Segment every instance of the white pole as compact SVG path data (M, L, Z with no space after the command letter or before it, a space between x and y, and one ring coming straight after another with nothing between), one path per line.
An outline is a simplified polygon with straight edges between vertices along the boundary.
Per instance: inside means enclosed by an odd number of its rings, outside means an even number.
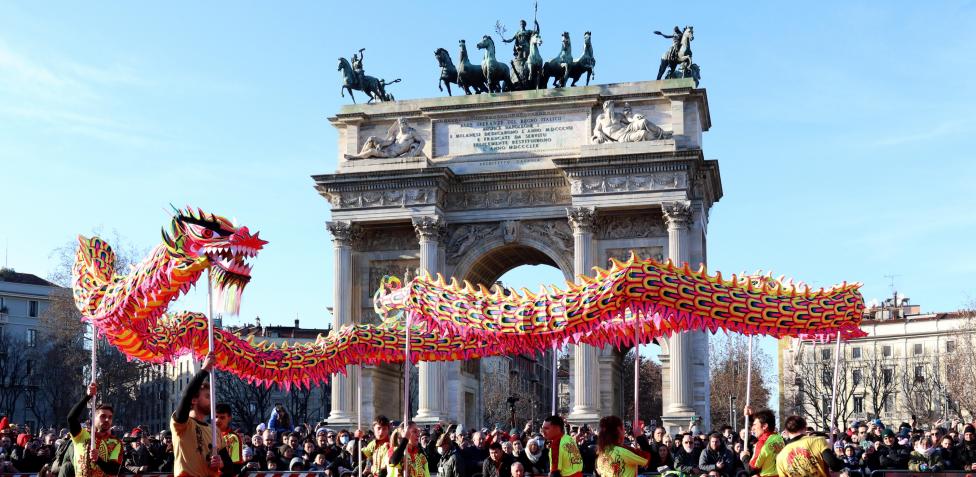
M210 408L212 449L214 452L218 449L217 440L217 432L215 420L215 414L216 400L215 391L216 387L215 376L215 372L212 368L209 373L210 391ZM213 298L212 297L213 292L212 275L208 267L208 354L213 355L215 347L214 340Z
M357 402L356 406L357 410L357 431L361 431L361 410L362 398L361 400L362 392L362 364L359 364L357 368ZM361 442L362 438L358 438L356 447L357 449L357 457L358 477L362 477L363 470L362 465Z
M97 329L93 321L91 324L92 333L91 356L91 383L95 383L97 375ZM96 427L96 419L97 395L92 396L90 404L91 409L90 440L90 448L95 449L96 443L95 439ZM90 474L86 470L85 475ZM82 475L80 471L78 475Z
M745 406L749 406L751 402L751 378L752 372L753 350L753 342L754 336L750 335L748 343L747 372L746 392L745 401ZM744 413L745 429L750 429L749 417L748 413Z
M831 410L830 429L830 444L833 445L834 441L834 436L837 429L836 422L835 422L837 415L837 389L839 362L841 347L841 332L838 330L836 338L834 362L834 368L832 378Z
M409 422L410 410L410 368L411 364L410 353L410 338L411 312L405 314L405 350L404 373L404 415L403 426L404 432L401 438L406 439L406 431L408 428L407 423ZM408 477L409 473L409 468L408 461L409 453L405 452L401 464L403 477Z
M557 415L558 385L557 381L559 348L553 349L552 378L551 415Z
M638 437L639 427L639 391L640 371L641 359L640 355L641 335L641 324L638 313L634 313L636 326L636 334L634 352L635 350L634 369L634 396L633 411L634 415L633 426L633 435Z

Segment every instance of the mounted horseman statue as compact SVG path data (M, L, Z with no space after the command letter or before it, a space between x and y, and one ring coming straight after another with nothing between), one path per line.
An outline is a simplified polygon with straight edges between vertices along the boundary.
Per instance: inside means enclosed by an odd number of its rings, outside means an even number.
M360 48L358 52L353 54L350 62L341 56L338 60L338 65L337 70L341 72L341 78L342 84L340 88L340 93L343 98L345 96L343 90L347 90L355 103L357 103L353 94L353 90L360 90L369 96L368 102L379 101L394 101L393 95L386 92L385 87L387 85L397 83L401 81L399 78L395 80L387 82L386 80L366 75L363 68L363 60L364 48Z
M662 57L656 80L676 78L693 78L697 87L700 80L700 70L697 64L693 63L691 43L694 39L694 33L693 26L687 26L682 30L675 26L672 35L666 35L659 31L653 33L672 40L672 44ZM664 74L667 69L667 75Z

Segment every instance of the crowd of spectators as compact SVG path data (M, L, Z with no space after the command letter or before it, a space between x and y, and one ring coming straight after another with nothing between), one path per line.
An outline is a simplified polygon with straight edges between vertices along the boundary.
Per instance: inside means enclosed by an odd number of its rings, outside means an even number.
M281 405L272 410L269 421L248 432L231 427L223 436L234 435L239 446L234 458L224 452L225 465L219 471L226 476L255 471L307 471L335 477L357 474L361 454L364 475L371 477L390 477L385 464L373 459L377 447L390 440L405 443L407 434L398 424L380 417L374 425L359 432L331 426L326 422L294 425ZM925 428L908 423L889 425L877 420L854 423L836 436L827 447L830 463L839 462L844 469L868 474L875 470L907 470L918 472L957 470L976 471L976 429L973 424L959 421L939 422ZM735 477L741 473L768 475L757 458L764 447L774 453L802 436L826 436L805 428L791 435L784 429L781 435L774 425L737 433L728 425L706 434L691 424L691 432L668 434L663 427L646 426L635 435L627 428L622 444L639 452L647 459L640 472L713 477ZM530 422L520 429L504 429L499 424L492 428L468 429L444 423L431 426L415 426L417 443L429 472L448 477L522 477L526 475L550 475L550 443L540 431L540 422ZM73 477L70 429L46 429L38 431L8 423L5 417L0 423L0 473L36 473L46 476ZM174 461L173 439L170 430L153 433L141 426L126 432L114 426L111 431L121 445L117 474L172 473ZM599 431L585 426L566 426L565 433L577 444L584 474L598 474ZM756 445L757 438L779 443L774 446ZM390 444L387 459L398 450Z

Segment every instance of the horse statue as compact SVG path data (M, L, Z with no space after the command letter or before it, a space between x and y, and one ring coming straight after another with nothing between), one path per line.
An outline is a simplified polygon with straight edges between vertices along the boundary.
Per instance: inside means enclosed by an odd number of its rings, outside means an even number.
M340 57L338 60L338 65L337 70L342 72L342 84L340 88L341 97L344 97L344 89L348 91L355 104L356 101L352 90L360 90L369 96L368 104L374 101L394 101L393 94L388 94L385 90L386 85L397 83L402 79L398 79L388 82L384 79L379 79L372 76L364 75L361 83L346 58Z
M501 92L509 90L510 76L509 66L496 60L496 52L494 43L490 36L484 35L481 42L477 43L477 48L485 50L484 57L482 63L482 71L487 82L490 92Z
M554 58L543 65L543 87L546 87L550 78L554 78L553 87L565 87L567 80L566 72L567 66L573 62L572 49L571 43L568 32L562 32L562 46L558 55Z
M571 64L567 65L564 77L564 85L567 78L572 78L572 82L569 86L576 86L576 84L584 72L587 74L586 79L586 84L588 87L591 78L596 77L592 70L595 66L595 60L591 43L591 32L588 31L584 33L584 53L578 58L573 60Z
M663 37L672 39L674 43L670 49L662 57L657 79L659 80L663 77L667 79L672 78L694 78L696 86L700 80L700 70L697 64L693 64L692 57L691 43L694 39L694 31L692 26L686 26L682 31L675 27L673 35L665 35L658 31L653 32ZM667 69L667 75L664 74Z
M439 48L433 53L438 62L440 67L440 76L438 82L438 88L441 92L446 87L449 96L452 96L451 83L458 84L458 72L451 59L446 49Z
M534 87L534 89L540 89L543 82L543 59L540 53L539 48L543 42L541 35L535 32L531 38L528 59L528 84Z
M457 83L468 95L472 94L470 89L473 87L477 94L489 91L482 68L470 62L466 47L465 40L461 39L459 43L460 50L459 59L457 70Z

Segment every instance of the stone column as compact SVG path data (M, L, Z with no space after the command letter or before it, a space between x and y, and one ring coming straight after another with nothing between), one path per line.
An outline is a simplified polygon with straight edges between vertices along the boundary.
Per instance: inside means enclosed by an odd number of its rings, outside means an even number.
M444 363L432 362L419 362L418 412L414 419L418 424L434 424L445 417L444 394L446 382ZM443 227L443 221L438 215L414 217L412 221L420 244L420 273L430 273L433 277L439 271L439 241Z
M678 427L687 427L691 416L695 413L693 405L693 372L690 354L693 336L688 333L675 333L669 339L669 370L670 386L667 403L662 419L669 432ZM663 204L663 210L668 230L668 256L676 266L681 266L689 260L690 249L687 235L692 215L690 206L683 202L672 202Z
M352 244L355 238L355 228L350 222L344 221L327 222L327 228L333 236L334 252L334 279L333 330L337 330L344 325L352 323ZM356 415L354 406L359 406L354 401L355 371L348 368L345 375L338 373L332 376L331 399L331 409L328 421L334 424L354 424Z
M572 407L568 420L575 424L593 424L599 422L599 391L600 387L599 364L597 349L589 345L580 344L573 347L573 383ZM590 274L594 264L593 233L594 229L595 209L590 207L567 208L567 213L574 237L574 275Z

